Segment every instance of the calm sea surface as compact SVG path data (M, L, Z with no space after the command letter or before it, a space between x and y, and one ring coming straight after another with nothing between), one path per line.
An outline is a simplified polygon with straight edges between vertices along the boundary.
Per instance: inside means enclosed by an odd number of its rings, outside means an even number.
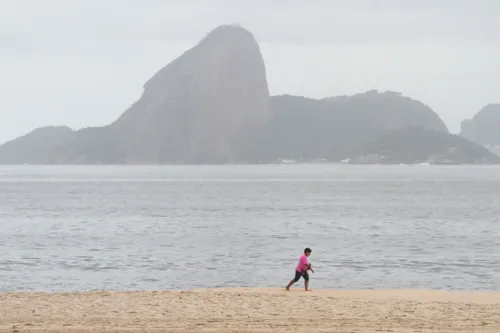
M57 291L171 289L230 286L259 286L282 287L294 276L294 268L304 247L313 248L311 261L317 270L311 281L312 288L413 288L467 290L500 290L500 167L276 165L272 166L166 166L154 167L100 166L42 167L28 166L0 166L0 291Z

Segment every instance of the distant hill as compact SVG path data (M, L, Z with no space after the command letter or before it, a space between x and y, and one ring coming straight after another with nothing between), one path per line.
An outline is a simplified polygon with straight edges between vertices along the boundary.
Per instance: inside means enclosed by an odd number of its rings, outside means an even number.
M500 157L494 154L484 147L474 143L457 135L420 128L408 128L400 130L394 131L386 133L364 147L352 158L352 163L408 164L427 163L434 164L500 164Z
M109 126L104 127L89 127L74 132L71 136L66 139L65 144L56 146L45 158L46 163L55 164L125 164L127 161L127 154L124 145L120 140L115 130Z
M0 146L0 164L31 164L48 163L48 156L58 147L64 145L73 134L73 130L71 128L63 126L48 126L50 127L38 128L23 136L8 142Z
M347 107L350 112L356 113L361 117L376 119L380 123L386 128L390 130L396 130L410 126L417 127L439 131L448 132L447 127L437 114L429 107L420 102L409 97L405 96L398 92L389 91L385 92L380 92L376 90L372 90L365 93L355 95L350 97L346 96L326 98L326 100L335 104L338 108Z
M390 92L381 93L373 90L366 93L352 96L335 97L318 100L297 96L285 95L272 97L270 105L273 116L272 120L250 143L250 147L246 147L242 159L249 159L253 161L275 161L279 159L294 160L321 160L338 161L352 155L356 151L379 136L389 131L409 127L419 127L448 133L447 128L439 117L430 108L419 102L398 93Z
M274 162L283 159L302 161L324 160L336 162L354 155L387 133L413 127L427 131L430 136L424 140L430 146L442 147L444 138L448 138L448 130L437 114L424 104L396 92L379 92L375 90L351 96L332 97L319 100L287 95L269 97L265 66L258 44L250 32L237 25L225 25L215 29L196 45L156 73L145 85L143 95L113 123L103 127L93 127L75 131L68 128L44 128L0 146L0 163L110 164L215 163L251 163ZM476 156L474 149L465 151ZM408 149L421 149L409 144ZM405 139L396 135L394 139Z
M461 136L478 143L485 145L495 146L500 145L500 104L490 104L481 109L472 119L464 120L462 124Z

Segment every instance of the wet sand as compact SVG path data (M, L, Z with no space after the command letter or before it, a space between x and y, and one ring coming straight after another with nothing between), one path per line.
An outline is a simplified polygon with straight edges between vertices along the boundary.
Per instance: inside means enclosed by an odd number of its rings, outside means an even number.
M455 332L500 332L500 293L471 293L405 290L347 291L315 290L309 293L295 287L290 293L283 290L235 288L231 289L213 289L186 291L146 292L37 293L0 293L0 332L71 332L75 333L100 332L317 332L357 332L361 333L390 332L412 333Z

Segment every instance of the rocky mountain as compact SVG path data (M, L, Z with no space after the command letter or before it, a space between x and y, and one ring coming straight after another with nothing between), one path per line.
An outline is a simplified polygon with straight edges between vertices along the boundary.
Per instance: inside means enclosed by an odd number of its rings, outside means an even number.
M140 100L131 107L110 127L118 136L127 154L127 162L168 163L180 162L184 163L229 162L235 159L237 144L270 120L269 94L264 63L258 44L251 33L238 26L222 26L215 29L197 45L156 73L144 86L144 92Z
M77 131L66 128L46 128L35 131L0 147L0 163L114 164L119 163L135 164L184 163L250 163L273 162L282 159L310 161L315 160L339 161L354 154L386 133L412 127L447 135L448 131L441 119L426 105L395 92L379 92L375 90L352 96L335 97L318 100L288 95L269 97L265 66L258 44L251 33L240 26L227 25L216 28L195 46L160 70L145 84L142 96L112 124L103 127L87 128ZM436 139L436 145L441 145L443 136L430 135L428 144L432 146L432 138Z
M495 146L500 145L500 104L489 104L479 111L472 119L464 120L462 123L461 136L473 141L484 145Z
M49 154L39 156L38 163L222 163L235 161L238 147L272 118L269 107L269 94L264 63L258 44L250 32L237 25L225 25L214 29L199 43L163 68L145 83L142 97L113 123L105 127L84 129L73 133L71 138L57 144ZM16 161L24 160L22 152ZM20 142L17 146L21 152L23 146Z
M385 164L416 164L420 163L441 164L500 164L500 157L494 154L484 147L459 136L447 133L420 128L407 128L386 133L363 147L352 159L352 163L363 163L372 164L376 163Z

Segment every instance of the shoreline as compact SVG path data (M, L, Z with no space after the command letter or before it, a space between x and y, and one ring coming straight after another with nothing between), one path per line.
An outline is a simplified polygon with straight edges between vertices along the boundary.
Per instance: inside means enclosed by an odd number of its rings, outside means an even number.
M466 331L471 332L500 332L500 292L466 292L419 290L315 290L307 292L297 286L288 292L283 289L267 288L222 288L167 291L123 291L63 292L12 292L0 293L0 332L70 332L74 333L101 332L251 332L288 332L292 330L371 333L380 332L422 333Z

